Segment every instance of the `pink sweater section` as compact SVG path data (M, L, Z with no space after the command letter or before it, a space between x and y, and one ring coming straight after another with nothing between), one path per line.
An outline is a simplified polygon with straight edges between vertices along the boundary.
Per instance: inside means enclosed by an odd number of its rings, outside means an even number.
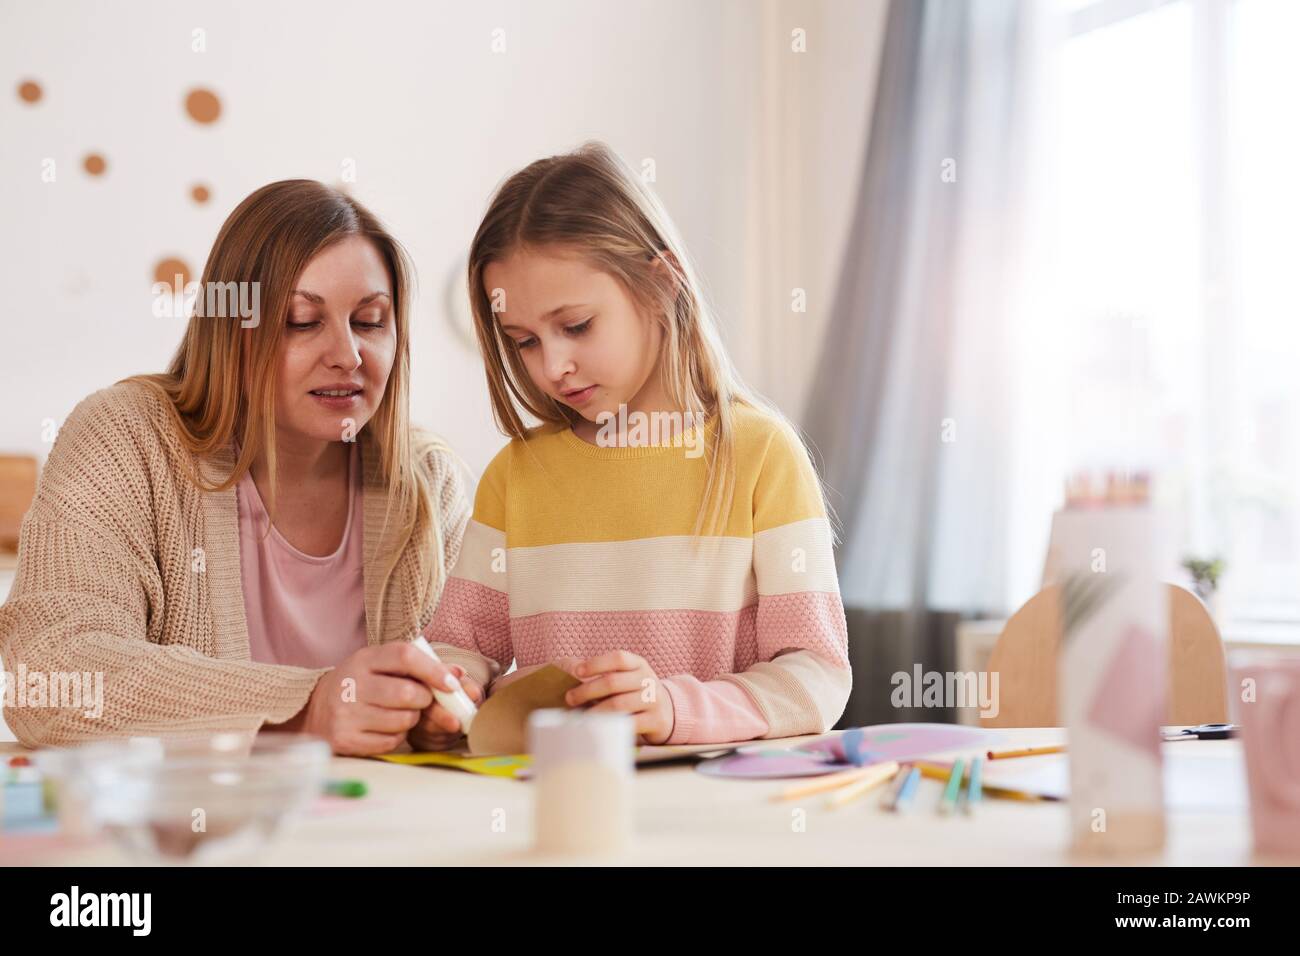
M812 646L837 664L843 656L843 616L837 595L811 592L774 596L736 612L646 611L549 612L511 621L506 594L454 575L448 579L435 618L426 630L428 638L470 648L508 667L513 657L520 669L566 658L585 659L615 647L642 656L662 679L675 709L674 731L666 743L728 742L762 737L770 728L757 704L745 689L729 679L714 679L778 656L791 634L812 635Z
M670 745L700 742L728 742L758 738L767 733L769 726L754 700L737 684L724 680L702 682L688 674L662 680L673 702L674 722L672 734L665 743Z
M363 573L362 495L359 454L354 443L349 464L350 509L345 530L337 551L327 556L310 556L293 547L269 522L265 507L250 473L246 473L237 484L240 572L252 661L315 668L332 667L367 644Z

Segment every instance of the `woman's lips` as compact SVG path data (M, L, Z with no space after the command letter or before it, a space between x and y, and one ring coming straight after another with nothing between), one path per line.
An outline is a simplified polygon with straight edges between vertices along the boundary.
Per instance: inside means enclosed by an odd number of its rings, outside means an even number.
M325 407L333 409L346 409L359 404L362 396L362 391L355 391L348 395L323 395L313 392L309 392L310 397Z
M593 385L578 391L563 394L563 400L570 405L579 405L584 404L591 399L597 386Z

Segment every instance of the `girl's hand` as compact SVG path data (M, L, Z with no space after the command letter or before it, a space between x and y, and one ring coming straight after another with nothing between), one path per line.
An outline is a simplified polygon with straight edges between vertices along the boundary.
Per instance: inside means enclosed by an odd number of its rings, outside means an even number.
M464 736L458 718L435 700L419 713L419 721L406 736L413 750L417 752L444 750L456 746ZM453 664L448 666L472 701L477 705L482 703L484 696L483 688L472 678L468 677L462 667Z
M671 699L654 672L643 658L625 651L615 651L595 656L579 663L572 673L585 683L567 692L566 703L572 707L586 706L591 711L622 712L632 714L636 731L646 744L663 744L671 735L674 725L674 712Z
M404 642L393 642L384 645L362 648L320 677L304 709L278 729L299 731L324 738L336 754L347 756L365 756L390 752L402 742L408 731L418 723L422 712L433 703L432 686L445 686L454 673L447 665L435 662L411 644Z

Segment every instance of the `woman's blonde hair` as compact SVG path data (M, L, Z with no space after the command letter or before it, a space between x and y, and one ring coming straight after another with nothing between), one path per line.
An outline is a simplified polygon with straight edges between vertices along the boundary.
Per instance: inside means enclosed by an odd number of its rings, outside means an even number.
M275 406L279 349L295 283L310 260L327 247L350 236L362 236L374 245L389 271L396 336L395 359L381 403L365 426L377 451L378 473L389 494L383 528L366 530L386 534L391 517L396 519L395 547L381 558L378 621L383 621L383 594L404 549L413 541L418 564L417 607L424 607L439 591L445 578L442 530L433 510L429 477L415 458L429 447L414 448L409 418L409 310L411 270L406 252L369 210L346 194L313 180L286 180L265 185L244 199L223 223L203 270L197 303L205 302L204 289L236 287L214 283L257 283L259 319L245 328L240 318L208 314L197 306L167 372L129 378L164 395L186 447L193 455L206 456L237 440L240 452L231 474L217 485L207 485L197 473L188 477L203 491L222 491L236 484L260 454L265 453L271 485L266 496L269 514L274 518L276 465Z
M714 317L687 251L661 202L606 144L591 141L573 152L535 161L506 180L493 197L471 245L468 266L469 295L496 423L507 436L523 439L527 430L521 410L542 422L570 426L580 420L580 414L534 387L513 340L501 330L483 279L485 267L520 249L558 246L578 253L594 266L617 279L664 330L661 364L666 392L675 409L709 416L706 483L694 534L723 534L735 489L735 403L760 408L781 420L780 414L745 385L725 353Z

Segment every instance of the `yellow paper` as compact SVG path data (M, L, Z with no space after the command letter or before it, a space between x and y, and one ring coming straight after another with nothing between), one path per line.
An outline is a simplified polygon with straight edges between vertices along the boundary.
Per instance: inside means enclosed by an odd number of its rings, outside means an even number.
M489 776L514 777L522 770L531 766L531 757L523 754L484 756L473 756L459 753L437 752L379 755L377 759L398 764L417 766L440 766Z
M523 779L531 773L532 757L527 754L471 755L457 751L447 752L443 751L377 755L374 759L407 766L438 766L488 776ZM735 745L685 745L681 746L649 746L635 748L635 761L638 766L651 765L688 756L711 756L715 753L728 753L734 751Z

